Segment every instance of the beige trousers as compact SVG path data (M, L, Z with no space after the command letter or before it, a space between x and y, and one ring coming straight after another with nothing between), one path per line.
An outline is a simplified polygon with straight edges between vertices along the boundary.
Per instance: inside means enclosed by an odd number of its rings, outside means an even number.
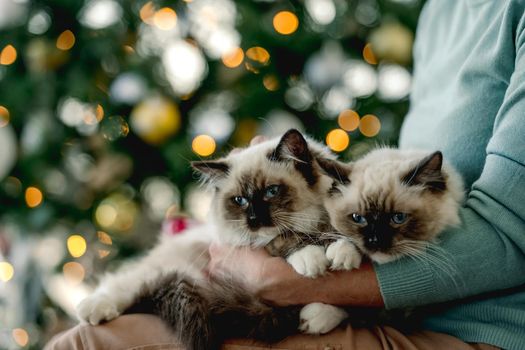
M484 344L470 344L448 335L427 331L418 332L410 335L405 335L390 327L376 327L372 329L355 329L349 327L335 330L328 334L321 336L295 335L273 345L267 345L244 339L228 341L223 347L224 350L271 349L310 350L375 350L384 349L399 350L403 349L414 350L448 349L453 350L493 350L498 348ZM151 315L137 314L128 314L100 326L80 325L54 337L46 346L44 350L104 350L108 349L137 350L151 350L182 349L164 323L157 317Z

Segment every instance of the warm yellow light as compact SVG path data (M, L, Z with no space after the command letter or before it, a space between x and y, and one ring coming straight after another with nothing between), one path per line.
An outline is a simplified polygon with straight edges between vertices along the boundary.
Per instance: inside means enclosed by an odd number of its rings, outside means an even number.
M56 43L56 47L61 50L66 51L70 49L74 46L76 40L74 35L72 31L68 30L67 30L63 32L62 32L57 39Z
M9 263L4 261L5 262L0 262L0 281L6 282L10 280L14 275L14 270L13 266Z
M346 131L345 131L341 129L334 129L327 134L326 139L326 143L329 147L332 150L336 152L340 152L344 150L348 147L350 141L349 136Z
M99 206L98 206L95 213L95 217L98 223L103 227L111 227L114 223L116 219L118 214L116 210L112 205L108 204L103 204Z
M101 231L98 231L97 234L98 238L100 242L106 245L112 245L112 240L110 236L105 232Z
M5 107L0 105L0 128L5 126L8 124L9 124L10 119L10 115L9 110Z
M25 330L21 328L17 328L12 330L12 336L17 345L21 347L23 347L27 345L29 341L29 336L26 330Z
M208 135L198 135L193 139L192 144L192 148L194 152L200 156L208 156L214 153L216 146L215 140L210 136Z
M275 30L280 34L285 35L289 35L293 33L297 30L299 23L297 16L293 13L289 11L281 11L274 16L273 21L273 25Z
M69 262L64 264L63 269L63 273L65 278L70 284L77 285L81 283L85 276L85 270L83 266L79 263L77 262Z
M253 48L249 48L246 52L246 56L252 60L260 63L264 65L265 65L269 62L270 56L270 55L267 50L261 47L251 47Z
M223 55L222 57L222 61L225 66L230 68L234 68L237 67L243 62L244 58L244 53L242 49L243 48L237 48L232 51Z
M381 126L381 124L379 118L374 115L370 114L364 116L363 117L360 121L360 123L359 128L362 134L367 137L371 137L375 136L379 133Z
M86 251L87 245L86 241L82 236L78 235L71 235L67 240L67 246L68 250L71 255L72 256L76 258L81 257Z
M263 79L263 84L266 89L270 91L274 91L278 90L279 86L279 82L275 75L266 75Z
M11 45L6 45L0 53L0 64L3 65L10 65L16 61L17 56L17 52L15 48Z
M148 24L152 24L152 20L155 14L155 9L153 3L149 1L145 4L144 4L140 10L139 15L142 21Z
M102 259L106 257L110 254L110 251L106 249L99 249L98 252L99 258Z
M28 187L25 192L25 200L28 207L33 208L38 206L42 203L43 199L43 195L41 191L38 188L34 187Z
M162 30L171 30L176 26L177 18L176 12L172 9L168 7L164 7L156 12L153 17L153 22L156 27Z
M338 123L341 128L347 131L352 131L358 128L359 124L359 117L358 113L352 110L344 110L339 114L338 119Z
M377 59L372 49L372 47L370 43L369 43L367 44L366 44L363 50L363 57L366 62L370 64L374 65L378 64Z

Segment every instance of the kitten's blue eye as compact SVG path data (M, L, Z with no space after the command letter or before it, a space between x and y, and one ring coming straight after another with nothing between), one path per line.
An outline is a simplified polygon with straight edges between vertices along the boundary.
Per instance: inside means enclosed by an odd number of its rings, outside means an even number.
M395 224L402 224L407 220L408 216L406 213L394 213L391 218L391 221Z
M265 197L268 198L272 198L279 194L280 190L280 186L278 185L269 185L265 190Z
M244 197L240 196L235 196L234 198L233 196L233 201L238 205L242 207L247 205L248 204L248 200Z
M366 218L357 213L352 213L354 214L351 214L352 219L355 223L363 225L363 224L367 224L367 222Z

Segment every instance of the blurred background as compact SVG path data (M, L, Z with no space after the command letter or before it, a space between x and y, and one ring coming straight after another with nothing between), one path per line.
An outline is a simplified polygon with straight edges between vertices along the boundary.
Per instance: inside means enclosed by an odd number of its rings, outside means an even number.
M220 156L235 146L245 145L255 134L278 135L292 126L313 135L347 160L357 156L378 144L395 144L402 120L407 110L411 81L411 51L422 0L237 0L135 1L113 0L0 0L0 349L41 348L52 335L75 324L74 305L91 291L98 274L153 246L166 218L187 216L204 221L210 196L197 187L188 162L195 159ZM168 221L168 230L179 229L180 221Z

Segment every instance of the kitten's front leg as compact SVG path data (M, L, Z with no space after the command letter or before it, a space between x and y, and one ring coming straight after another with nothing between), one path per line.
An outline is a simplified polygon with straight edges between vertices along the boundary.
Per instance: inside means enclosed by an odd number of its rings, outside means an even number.
M324 334L329 332L339 325L342 321L348 317L348 315L346 311L338 307L322 303L312 303L303 307L300 312L300 323L299 330L304 333L309 334Z
M312 245L308 245L294 252L286 258L287 262L294 268L297 273L307 277L314 278L324 273L329 265L329 262L326 256L324 246Z
M330 244L326 250L326 256L331 263L330 269L334 270L350 270L354 268L359 268L362 259L362 255L354 244L344 239L340 239Z

